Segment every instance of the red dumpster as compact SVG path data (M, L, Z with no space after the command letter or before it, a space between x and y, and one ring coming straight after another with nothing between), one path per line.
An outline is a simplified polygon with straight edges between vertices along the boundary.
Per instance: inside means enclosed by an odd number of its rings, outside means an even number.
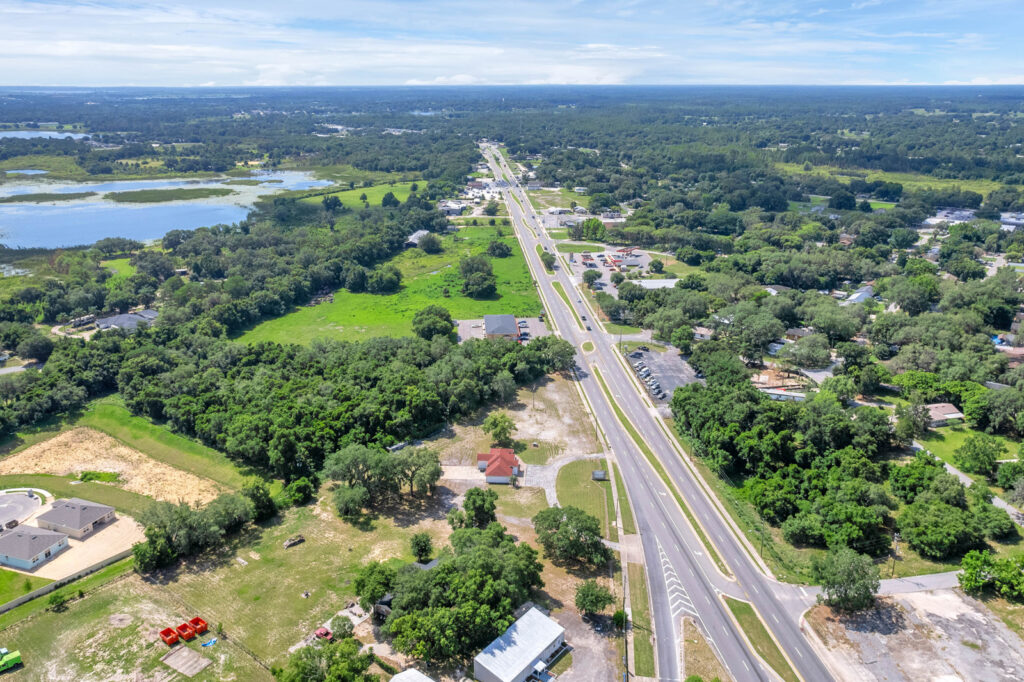
M161 630L159 634L162 640L169 646L171 646L178 642L179 636L177 632L173 629L168 627Z
M186 641L190 640L196 636L196 630L188 623L183 623L176 627L177 632L181 639Z
M190 619L189 624L194 628L196 635L201 634L207 631L208 627L208 623L199 616Z

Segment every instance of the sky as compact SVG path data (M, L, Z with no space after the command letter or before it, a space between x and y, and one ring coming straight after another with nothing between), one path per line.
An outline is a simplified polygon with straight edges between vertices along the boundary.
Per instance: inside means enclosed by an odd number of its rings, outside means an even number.
M149 86L624 84L1024 84L1024 0L522 0L230 0L142 1L0 0L0 85Z

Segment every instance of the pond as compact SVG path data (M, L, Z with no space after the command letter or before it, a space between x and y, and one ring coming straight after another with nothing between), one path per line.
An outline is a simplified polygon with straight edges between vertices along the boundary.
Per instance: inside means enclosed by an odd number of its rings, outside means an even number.
M90 136L88 134L67 132L68 131L48 130L14 131L0 130L0 138L30 139L33 138L50 138L63 139L69 137L76 139L82 139Z
M15 197L28 194L59 194L95 192L94 196L66 201L0 203L0 243L9 247L39 247L50 248L88 244L107 237L124 237L143 241L157 239L173 229L193 229L204 226L235 223L244 219L258 198L282 190L300 190L330 185L328 181L315 180L311 173L295 171L259 172L248 178L260 181L257 185L237 184L237 179L112 181L91 183L51 182L36 179L14 180L0 185L0 197ZM232 195L156 203L117 203L104 199L105 193L129 191L211 187L231 189Z

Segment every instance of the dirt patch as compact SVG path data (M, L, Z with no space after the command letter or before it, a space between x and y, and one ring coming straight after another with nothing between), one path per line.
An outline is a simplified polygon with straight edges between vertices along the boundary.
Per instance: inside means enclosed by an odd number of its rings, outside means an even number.
M132 621L132 617L127 614L120 613L120 614L111 614L108 619L111 626L117 628L123 628L128 626Z
M99 471L119 474L119 488L160 500L175 502L206 503L221 493L220 487L212 481L159 462L103 433L89 428L81 427L68 431L0 460L0 474L47 474L65 476L77 476L83 471Z
M879 608L861 613L841 615L824 606L816 606L807 614L807 621L825 644L826 651L822 651L841 680L937 680L978 679L1003 681L1020 680L1024 671L1024 642L988 613L980 603L955 590L937 590L907 594L880 600Z
M686 677L696 675L705 680L719 679L725 682L732 679L716 656L705 638L691 618L685 618L683 632L683 660Z

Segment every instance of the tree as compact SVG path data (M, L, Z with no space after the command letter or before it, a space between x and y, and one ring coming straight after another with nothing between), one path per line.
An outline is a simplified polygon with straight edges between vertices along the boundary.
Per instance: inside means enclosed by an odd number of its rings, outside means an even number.
M991 583L993 563L991 552L987 550L981 551L973 550L965 554L961 562L961 572L958 576L960 587L969 594L979 594Z
M991 478L995 472L997 461L1006 454L1007 448L1001 441L990 435L982 433L972 433L954 453L954 462L958 468L968 473L981 474Z
M253 520L257 522L263 521L272 517L277 514L277 507L270 493L269 487L265 481L256 477L251 477L244 481L241 491L242 495L249 499L252 504L253 514Z
M660 259L654 258L649 262L648 268L651 272L655 273L659 273L663 272L664 268L664 263Z
M383 197L381 202L381 206L386 208L391 207L397 207L401 205L401 203L392 191L388 191Z
M944 559L981 546L984 541L984 533L977 519L970 512L948 504L926 494L920 494L916 500L905 508L897 520L897 524L901 534L911 548L931 559Z
M791 344L786 344L780 352L780 358L789 360L798 367L805 368L817 368L826 367L832 361L827 337L820 334L813 334L801 338Z
M356 576L353 585L356 594L360 599L360 605L364 610L368 610L387 593L391 591L397 575L395 569L387 564L376 561L372 561L363 567Z
M488 415L481 427L484 432L490 435L494 445L507 448L513 446L513 440L511 436L516 427L514 422L508 414L504 412L495 412Z
M577 587L575 599L575 604L578 610L584 614L593 614L601 612L608 606L614 603L614 596L607 588L599 584L594 580L586 580Z
M497 288L497 283L489 260L483 255L464 257L460 262L460 272L463 278L462 290L464 294L473 298L488 298L495 295Z
M594 283L601 279L601 274L598 270L588 269L583 273L583 280L585 284L589 287L593 288Z
M339 516L347 520L353 520L359 518L364 510L369 504L370 496L366 488L359 486L343 486L338 487L334 493L334 502Z
M838 210L856 210L856 199L854 195L845 189L840 189L831 196L827 207Z
M375 660L372 652L361 653L362 643L348 635L333 642L318 641L311 645L302 647L291 654L284 668L276 672L275 677L282 682L379 682L380 678L376 675L367 672Z
M16 354L23 359L33 359L41 362L45 362L53 352L54 344L52 340L40 334L34 334L23 339L16 347Z
M607 562L610 557L610 550L603 544L600 522L593 516L576 507L570 506L564 508L554 507L539 512L533 519L538 542L544 548L546 556L559 561L599 564Z
M872 606L880 584L878 569L870 556L861 554L846 546L830 549L824 557L814 556L811 565L813 579L822 585L822 594L818 595L818 600L834 608L847 611L864 609Z
M507 243L495 240L489 243L487 249L487 254L492 257L499 258L504 258L510 256L512 252L511 248Z
M432 254L440 253L442 250L442 243L440 238L436 234L428 233L420 238L416 246L425 253Z
M499 210L499 205L497 201L492 198L485 206L483 210L484 214L488 216L496 216Z
M431 536L427 532L422 532L413 535L410 539L410 547L413 554L417 561L421 563L425 563L429 560L433 550Z
M466 516L467 527L484 528L496 521L496 508L497 494L493 489L471 488L466 494L463 503L463 510Z
M546 270L550 271L553 270L556 263L556 259L554 255L548 251L544 251L540 254L540 258Z
M412 320L412 329L417 336L429 340L438 335L447 336L453 331L455 324L450 313L446 308L436 305L430 305L414 313Z

